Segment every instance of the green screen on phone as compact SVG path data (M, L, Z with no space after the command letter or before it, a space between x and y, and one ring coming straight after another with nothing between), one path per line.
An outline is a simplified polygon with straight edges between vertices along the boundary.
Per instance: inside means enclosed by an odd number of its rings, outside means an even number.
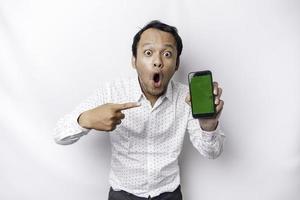
M194 114L213 113L214 111L214 106L212 90L212 78L210 74L205 74L207 75L196 76L192 77L190 85L191 86L192 104L192 109Z

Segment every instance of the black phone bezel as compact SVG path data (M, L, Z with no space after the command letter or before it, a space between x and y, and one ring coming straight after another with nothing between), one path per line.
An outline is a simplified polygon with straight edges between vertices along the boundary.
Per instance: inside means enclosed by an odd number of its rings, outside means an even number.
M189 89L191 105L192 113L193 118L213 118L216 114L216 108L215 102L214 104L214 112L210 113L204 113L198 114L200 113L194 113L193 109L193 105L192 101L193 101L191 89L191 79L196 76L200 76L209 74L211 76L212 92L213 97L213 101L214 103L215 101L215 96L213 92L214 87L213 86L213 81L212 72L209 70L203 70L205 71L200 71L190 72L188 75Z

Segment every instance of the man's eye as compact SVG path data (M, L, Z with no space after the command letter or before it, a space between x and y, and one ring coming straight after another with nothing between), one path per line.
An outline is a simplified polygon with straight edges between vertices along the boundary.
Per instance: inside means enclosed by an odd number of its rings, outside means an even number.
M168 51L166 51L165 53L164 51L164 56L167 57L171 57L172 53Z
M144 54L147 56L151 56L152 55L152 51L148 50L144 51Z

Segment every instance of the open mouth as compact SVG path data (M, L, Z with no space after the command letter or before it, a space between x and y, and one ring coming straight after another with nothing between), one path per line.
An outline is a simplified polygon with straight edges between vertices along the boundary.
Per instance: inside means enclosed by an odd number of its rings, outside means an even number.
M154 86L158 88L159 87L161 86L161 80L162 78L160 73L155 73L153 76Z
M159 73L155 73L153 77L153 81L156 83L158 83L160 81L160 77Z

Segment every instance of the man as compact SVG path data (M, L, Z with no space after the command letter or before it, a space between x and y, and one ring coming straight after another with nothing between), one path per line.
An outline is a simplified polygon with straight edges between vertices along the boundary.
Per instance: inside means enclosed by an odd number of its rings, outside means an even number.
M130 199L137 200L146 199L177 200L182 199L178 161L178 157L181 151L185 133L187 132L194 147L204 156L210 158L215 158L221 155L224 136L219 128L218 122L224 103L220 98L222 91L217 82L214 82L214 92L217 115L213 118L207 119L194 119L191 114L190 100L188 87L180 83L170 80L179 67L182 48L182 42L176 28L157 21L152 21L144 27L135 35L132 47L132 66L137 72L137 77L111 82L101 88L92 96L79 106L70 114L65 116L59 121L55 130L55 141L60 144L70 144L77 141L81 136L85 135L92 129L109 132L112 152L111 168L109 178L110 188L108 200L119 200Z

